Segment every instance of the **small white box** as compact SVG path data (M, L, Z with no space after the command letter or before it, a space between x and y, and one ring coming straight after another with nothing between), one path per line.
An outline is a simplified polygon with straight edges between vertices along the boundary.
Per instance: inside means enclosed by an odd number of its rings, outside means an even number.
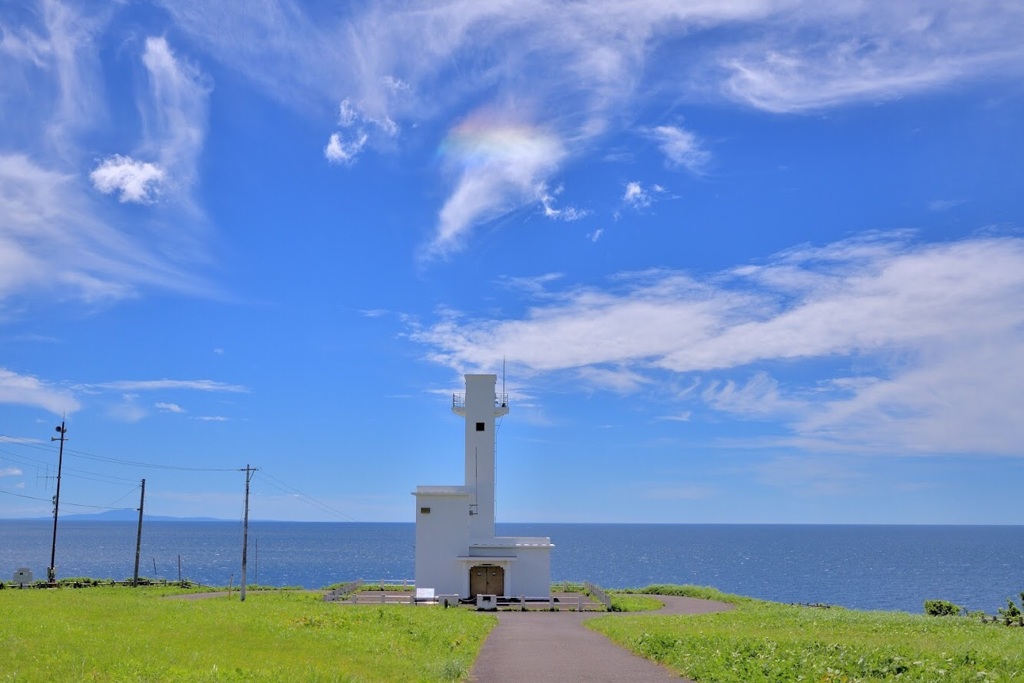
M33 583L33 574L31 569L22 567L18 569L13 576L13 582L17 584L21 587Z

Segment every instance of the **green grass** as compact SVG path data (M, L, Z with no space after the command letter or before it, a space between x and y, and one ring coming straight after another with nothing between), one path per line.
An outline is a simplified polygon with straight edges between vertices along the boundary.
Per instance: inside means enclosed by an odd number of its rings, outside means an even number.
M664 603L650 596L644 595L629 594L609 591L608 595L611 601L611 611L616 612L636 612L657 610L663 607Z
M253 592L241 603L236 591L232 598L179 600L163 597L187 591L163 587L99 587L82 589L0 590L0 681L409 681L460 680L466 676L495 618L475 612L428 607L339 605L324 603L317 594L294 592Z
M632 615L603 617L588 621L586 625L634 651L702 683L785 683L801 681L824 683L855 683L863 681L1024 681L1024 629L1013 629L965 618L921 616L895 612L871 612L791 606L727 595L699 587L649 587L646 591L723 599L736 605L736 610L715 614L687 616Z

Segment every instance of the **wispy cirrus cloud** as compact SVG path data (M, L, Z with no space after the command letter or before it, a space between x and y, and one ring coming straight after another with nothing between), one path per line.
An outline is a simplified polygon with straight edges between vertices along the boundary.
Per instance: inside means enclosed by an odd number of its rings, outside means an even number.
M786 113L821 110L854 102L887 100L946 87L955 82L988 77L1001 68L1008 77L1020 76L1024 48L1013 36L1024 23L1024 11L1018 6L995 2L961 3L869 3L830 6L799 3L780 9L776 18L791 23L789 33L771 27L761 39L725 49L719 63L727 77L722 84L724 94L745 104L768 111Z
M138 97L138 108L144 120L145 137L130 154L114 153L100 159L91 156L97 130L108 124L111 92L106 86L99 41L117 7L43 3L29 16L38 23L7 25L8 16L0 14L2 32L0 102L18 102L19 116L12 116L0 132L0 228L0 301L17 296L103 303L131 297L150 287L197 293L209 288L189 271L206 257L201 242L206 223L186 190L193 178L205 123L206 84L200 75L174 58L164 38L149 38L139 58L147 70L149 89ZM103 194L114 194L121 203L154 204L173 197L174 207L154 208L144 221L111 203Z
M138 98L138 105L146 122L145 134L134 154L152 158L156 161L142 161L128 155L114 154L102 160L90 174L94 187L102 193L118 192L120 202L153 203L166 191L189 211L196 211L189 193L197 177L197 161L205 140L208 98L210 87L206 78L197 68L176 56L164 37L148 37L141 58L148 77L148 91Z
M397 132L404 121L448 131L449 143L473 111L500 112L503 123L533 128L552 142L547 147L523 138L518 152L496 150L480 153L470 173L461 161L448 165L450 187L425 250L432 257L460 250L476 227L542 199L534 188L553 179L567 162L602 144L611 133L633 130L656 138L670 164L699 174L710 159L696 132L667 123L636 121L633 113L665 96L682 103L711 98L773 112L796 113L918 94L981 78L1016 78L1022 70L1024 14L1018 6L993 0L954 4L914 0L907 2L824 3L808 1L730 0L714 3L523 2L482 3L465 0L428 6L402 2L355 8L326 20L296 2L264 0L257 11L199 2L166 2L166 8L179 26L215 56L288 104L317 109L322 101L343 102L337 125L323 152L329 160L350 165L364 150L367 131L383 121ZM529 116L521 116L523 103L532 108ZM680 43L690 49L666 49Z
M189 390L207 392L246 393L250 390L244 386L225 383L207 379L187 380L159 379L161 380L124 380L100 383L82 384L77 387L82 390L106 390L132 392L137 391L182 390Z
M661 385L667 397L681 377L694 384L678 398L680 410L724 412L747 419L781 419L791 432L771 443L813 450L864 450L914 454L969 453L1018 455L1024 429L1012 408L1024 395L1024 379L1013 369L1024 357L1024 240L1017 238L981 238L927 245L916 244L907 234L870 235L817 248L801 247L775 255L764 263L699 276L664 269L626 275L601 288L550 287L523 318L469 319L453 314L412 334L430 349L431 359L462 371L495 369L505 358L519 375L541 381L591 381L594 388L627 391Z
M41 407L55 414L73 413L81 407L70 391L59 387L30 375L22 375L7 369L0 367L0 403Z
M711 157L710 153L705 149L697 136L692 132L677 126L666 125L654 127L648 131L648 136L657 142L661 151L665 154L667 162L672 166L682 167L694 173L701 173L709 162Z
M440 150L447 166L457 177L456 187L440 212L437 230L427 252L432 256L445 256L461 248L468 232L476 225L546 197L543 181L565 156L565 148L556 136L535 126L508 120L502 114L489 110L481 110L463 120L450 131Z

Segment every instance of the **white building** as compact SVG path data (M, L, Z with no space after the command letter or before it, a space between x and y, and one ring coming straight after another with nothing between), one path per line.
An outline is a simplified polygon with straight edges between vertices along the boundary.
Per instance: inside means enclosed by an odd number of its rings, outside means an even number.
M486 594L508 597L547 597L550 593L550 553L553 546L547 537L495 537L495 419L508 413L507 395L496 393L496 375L466 375L466 394L453 396L452 412L465 418L465 484L460 486L418 486L415 492L416 506L415 581L417 589L433 589L437 595L456 594L464 599Z

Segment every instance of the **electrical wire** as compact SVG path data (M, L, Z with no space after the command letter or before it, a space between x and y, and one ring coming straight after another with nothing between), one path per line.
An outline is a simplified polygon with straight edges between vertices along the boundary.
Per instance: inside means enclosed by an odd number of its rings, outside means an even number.
M342 519L352 522L360 521L308 495L275 477L266 472L266 470L262 469L260 471L263 477L270 480L266 483L284 493L296 495L301 500L311 506L336 518Z
M131 510L132 508L102 506L62 501L60 505L84 508L107 510ZM21 498L46 502L53 503L53 498L42 498L20 494L4 490L0 490L0 494L4 494Z
M236 471L237 468L208 468L188 467L123 459L100 455L68 447L64 447L64 454L96 461L146 468L181 471L216 472L227 472ZM25 447L52 452L59 450L52 445L21 440L17 437L12 437L0 434L0 443L16 443Z

